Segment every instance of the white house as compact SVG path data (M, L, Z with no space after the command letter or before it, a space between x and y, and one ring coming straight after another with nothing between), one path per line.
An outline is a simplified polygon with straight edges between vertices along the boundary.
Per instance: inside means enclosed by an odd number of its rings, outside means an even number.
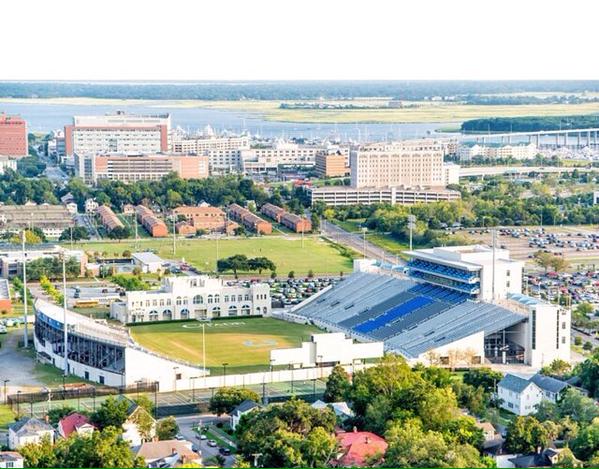
M49 438L52 443L54 442L54 430L52 426L41 420L34 418L23 418L9 426L9 434L8 443L9 449L14 450L19 448L29 443L38 443L45 437Z
M536 406L544 399L543 390L531 380L510 374L508 374L497 384L497 394L500 401L500 406L505 409L517 415L522 416L528 415L535 412Z
M155 273L162 269L164 262L162 258L151 252L142 252L138 253L132 253L132 260L136 266L140 267L141 271L145 273Z
M24 468L24 458L18 452L10 451L0 451L0 469L9 468Z
M147 466L151 468L177 467L183 464L187 464L191 463L201 465L202 461L201 455L193 451L191 442L185 440L181 441L177 440L163 440L159 441L144 442L137 451L136 455L144 458Z
M261 406L252 400L246 399L238 405L229 413L230 419L230 426L232 430L235 430L242 416L259 408Z
M131 447L137 447L146 441L150 441L154 438L156 431L156 421L144 408L136 404L132 404L128 410L128 417L122 426L123 430L122 439L128 442ZM141 413L146 415L142 417L150 417L152 424L148 435L143 435L143 432L139 424L139 420L142 416Z
M543 392L543 397L551 402L556 403L560 397L561 393L569 386L566 382L547 376L539 374L535 374L531 379Z
M354 412L350 409L346 402L342 402L326 403L321 400L316 400L312 405L313 408L318 409L324 409L330 407L338 418L343 421L349 418L354 416Z

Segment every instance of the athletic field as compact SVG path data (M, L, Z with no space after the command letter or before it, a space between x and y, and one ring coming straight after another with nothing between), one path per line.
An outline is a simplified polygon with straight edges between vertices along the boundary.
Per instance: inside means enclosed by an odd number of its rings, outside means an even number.
M269 368L269 351L276 348L298 347L302 341L308 340L310 334L319 331L316 327L297 324L271 318L241 318L236 319L218 320L207 323L202 323L197 321L173 322L161 324L149 324L130 327L131 336L141 345L160 354L187 361L202 366L202 324L205 324L206 352L206 364L213 374L223 374L223 363L227 363L227 373L261 371Z
M164 259L183 259L202 271L214 271L218 252L218 258L223 258L237 254L244 254L249 257L267 257L276 264L278 276L286 277L292 269L297 275L305 275L311 270L316 274L333 274L338 275L340 271L352 272L352 260L342 255L335 247L316 236L305 236L303 242L300 236L264 236L262 237L227 239L219 240L217 252L217 241L206 239L178 239L176 255L172 252L172 238L152 239L144 238L139 240L139 250L153 250ZM117 241L87 242L75 244L77 248L99 253L106 252L109 256L120 255L125 249L135 253L135 240L130 240ZM270 275L268 271L261 275Z

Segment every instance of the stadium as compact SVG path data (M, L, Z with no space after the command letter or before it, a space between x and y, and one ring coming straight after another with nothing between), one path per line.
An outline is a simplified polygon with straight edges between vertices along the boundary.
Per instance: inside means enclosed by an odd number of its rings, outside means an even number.
M406 275L388 270L371 262L358 261L359 271L344 281L309 299L293 311L325 330L342 332L360 341L384 341L386 351L400 354L410 361L431 364L467 365L486 363L513 363L541 367L557 358L568 360L570 347L570 320L568 311L521 293L522 264L511 260L507 251L478 246L464 246L427 249L407 252L410 257Z

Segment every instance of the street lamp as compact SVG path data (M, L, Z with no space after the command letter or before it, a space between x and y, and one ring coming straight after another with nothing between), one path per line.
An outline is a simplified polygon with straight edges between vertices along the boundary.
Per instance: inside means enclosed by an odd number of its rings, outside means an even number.
M367 227L362 227L363 239L363 257L365 260L366 256L366 237Z
M7 404L7 382L11 381L9 379L5 379L4 381L3 379L3 387L4 399L4 403Z
M223 364L222 362L223 370L223 387L227 386L226 385L226 368L229 364L230 363L224 362Z

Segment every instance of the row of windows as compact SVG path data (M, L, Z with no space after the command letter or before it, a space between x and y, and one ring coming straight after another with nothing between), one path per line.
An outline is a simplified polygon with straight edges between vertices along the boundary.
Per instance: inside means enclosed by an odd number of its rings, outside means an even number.
M197 295L192 298L184 297L176 297L175 302L176 305L186 305L190 303L193 304L201 304L208 303L206 304L221 303L221 294L210 294L205 297L201 295ZM162 299L159 299L135 301L131 301L131 307L143 307L145 302L145 307L154 306L171 306L172 303L170 298ZM222 299L224 303L232 302L251 301L251 295L247 293L245 294L240 294L236 295L232 294L223 295ZM256 294L256 300L267 300L267 294Z

